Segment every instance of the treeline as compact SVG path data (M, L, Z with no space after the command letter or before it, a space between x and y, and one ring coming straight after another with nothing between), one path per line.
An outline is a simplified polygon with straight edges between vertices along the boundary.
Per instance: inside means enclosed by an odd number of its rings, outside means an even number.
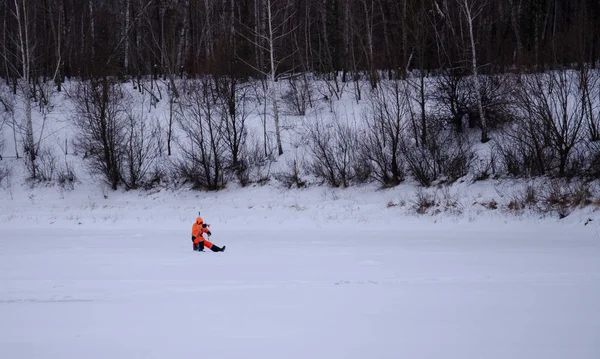
M428 70L471 68L474 61L482 73L499 73L586 63L596 64L600 53L600 22L595 20L600 14L600 2L593 0L1 0L0 5L0 39L3 64L0 68L0 75L8 81L24 77L35 79L54 79L58 84L65 77L89 78L103 76L197 76L205 74L225 74L240 78L265 74L272 70L278 75L287 71L308 72L324 74L340 72L344 80L365 75L375 86L380 77L403 77L412 69Z

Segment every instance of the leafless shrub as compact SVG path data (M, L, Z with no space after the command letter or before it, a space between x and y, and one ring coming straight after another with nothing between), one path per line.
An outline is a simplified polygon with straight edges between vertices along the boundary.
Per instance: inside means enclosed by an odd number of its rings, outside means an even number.
M583 139L584 118L581 89L574 80L575 74L566 70L556 70L550 72L521 76L521 85L515 95L515 101L518 111L519 123L515 130L508 136L509 140L502 151L505 158L510 158L509 164L514 167L515 165L534 170L538 175L555 174L559 176L572 175L577 172L572 159L574 149ZM514 148L524 149L524 158L519 158Z
M351 181L356 180L356 160L357 162L356 150L358 141L357 130L349 125L337 120L335 120L329 128L320 121L316 121L307 128L307 135L310 141L309 148L312 154L312 170L316 176L324 180L332 187L348 187Z
M513 212L518 212L524 209L525 207L522 202L521 203L517 197L512 197L507 204L507 209Z
M403 141L403 148L410 171L416 180L423 186L430 186L434 181L447 182L452 182L464 176L468 173L474 155L466 137L449 131L438 125L439 126L430 126L427 143L425 145L417 146L407 141Z
M51 181L55 178L55 174L57 170L57 158L52 151L48 148L44 148L38 155L36 160L37 162L37 178L42 181ZM26 164L29 163L26 159Z
M56 180L59 186L64 190L73 190L75 183L77 179L75 172L71 163L65 161L65 164L58 169L56 176Z
M498 207L498 203L493 198L492 200L481 203L480 204L487 209L494 210L496 210Z
M235 168L235 174L241 185L246 186L252 183L266 183L269 179L270 175L268 170L272 162L271 158L265 156L261 144L257 141L245 142L245 147L240 153L240 159L238 164Z
M441 213L446 213L458 215L464 212L464 205L460 202L457 194L451 194L448 187L445 186L440 189L435 190L435 192L431 191L426 191L421 188L418 190L412 202L412 208L419 214L424 214L428 213L434 215Z
M436 105L433 110L450 121L456 132L460 133L464 131L465 119L469 128L474 128L481 125L479 112L476 100L473 79L463 68L443 70L434 80L435 88L431 95ZM496 76L479 75L482 105L488 128L496 129L513 120L513 116L510 110L510 95L514 86L512 77L504 74Z
M587 129L587 136L590 141L595 142L600 141L600 72L596 69L592 69L590 64L583 64L580 68L578 72L579 89L580 89L582 97L581 97L583 112Z
M245 171L250 164L249 157L256 157L251 160L257 164L259 158L257 153L242 153L250 148L250 151L254 150L255 146L246 147L247 135L247 121L252 109L250 94L250 87L244 84L240 84L236 78L225 76L215 78L216 99L215 97L216 104L220 107L217 111L221 115L223 122L220 135L221 135L229 153L228 159L231 160L226 165L227 169L240 173Z
M157 140L160 136L160 129L156 126L152 126L150 121L141 114L134 114L132 109L128 109L126 114L124 132L125 142L121 144L122 157L120 170L121 180L126 189L135 189L143 186L147 188L151 187L151 184L156 183L160 180L160 171L156 171L156 167L159 154L159 143Z
M591 180L600 179L600 141L592 141L587 143L582 149L578 151L579 158L576 162L580 163L581 172L582 176L591 179Z
M487 124L490 129L498 129L510 123L515 119L511 109L512 105L511 100L511 95L516 87L514 77L510 74L480 76L482 96L482 104ZM478 116L472 112L469 116L469 127L472 128L476 125L480 125Z
M496 155L492 152L490 156L482 159L480 158L474 158L471 165L473 174L473 180L474 182L478 181L482 181L486 180L496 173Z
M130 101L118 82L105 78L79 82L75 87L75 91L69 94L74 103L75 113L72 118L76 131L76 137L74 141L76 148L85 154L89 161L88 165L93 174L101 174L112 189L116 190L122 178L121 172L123 157L123 150L122 145L127 142L126 122L122 106Z
M464 131L463 118L470 113L476 113L475 96L470 79L464 69L457 68L455 69L449 69L441 71L434 79L434 86L435 90L432 93L432 98L436 106L435 111L444 115L441 115L449 118L454 127L456 132L460 133Z
M429 209L435 207L437 204L437 202L434 194L426 192L421 189L419 189L416 194L414 199L412 201L412 208L419 214L423 214L427 213Z
M312 105L312 98L313 96L311 86L305 74L300 76L290 77L288 81L289 89L282 97L282 102L289 113L298 116L303 116L306 114L306 110Z
M35 162L33 162L30 156L24 157L24 163L28 174L30 175L29 180L37 181L41 181L45 182L53 180L56 170L57 164L56 166L57 159L53 152L48 148L44 148L36 154L35 158ZM33 173L35 173L35 177L33 177Z
M175 162L180 175L194 187L200 189L217 190L223 188L228 182L232 174L227 171L227 164L231 163L226 142L223 135L225 123L222 108L219 104L219 95L212 78L205 78L201 81L191 83L190 87L186 89L187 96L182 100L184 115L180 119L180 126L185 136L177 141L183 156Z
M297 158L292 158L294 159L289 159L286 163L286 167L281 171L275 174L274 177L288 188L301 188L306 187L307 183L304 177L304 169L306 165L302 160Z
M0 162L3 158L2 159L2 155L4 148L4 141L3 130L6 120L4 116L4 110L3 112L0 108ZM2 104L2 99L0 96L0 107Z
M363 168L377 181L385 187L396 186L404 180L406 174L404 158L401 152L401 145L404 139L404 134L410 111L405 87L401 85L399 81L392 81L391 83L383 82L375 89L371 93L369 104L372 110L372 116L367 116L365 121L368 126L365 134L361 137L359 154Z
M574 183L560 179L556 179L551 181L549 185L544 187L541 196L541 209L545 212L556 212L561 219L569 215L575 208L587 206L593 204L593 194L588 184L584 183Z
M447 212L457 215L461 214L464 210L464 206L459 200L459 195L450 193L449 187L443 186L441 190L441 194L438 201L440 207L440 211Z
M536 188L535 184L528 184L523 190L514 192L510 195L509 200L506 206L507 209L513 212L521 212L526 209L538 210L539 196L540 190Z
M9 169L8 168L4 166L0 166L0 185L3 185L6 181L7 183L6 179L8 179L11 173Z
M589 184L581 181L573 181L565 179L553 179L546 183L530 183L522 190L514 193L507 204L507 208L514 212L521 212L527 209L536 212L545 214L550 213L556 213L561 218L568 216L573 210L594 204L594 194Z
M538 200L540 190L535 187L535 186L530 184L526 186L522 194L523 203L527 205L535 205L538 203L539 199Z
M504 171L508 174L515 177L528 177L545 175L548 171L549 164L555 162L555 155L549 147L549 142L542 132L538 131L538 126L532 121L520 121L509 127L504 129L494 143L494 152L498 154L500 163Z

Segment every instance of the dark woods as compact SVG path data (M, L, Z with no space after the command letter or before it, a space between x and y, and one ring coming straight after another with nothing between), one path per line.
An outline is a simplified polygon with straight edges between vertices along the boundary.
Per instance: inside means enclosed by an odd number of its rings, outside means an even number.
M270 55L275 56L278 71L308 71L321 74L339 73L343 82L357 76L365 76L375 87L380 77L404 77L407 71L415 69L434 71L445 69L460 72L472 67L472 43L476 48L476 60L479 71L487 74L517 71L539 70L582 63L596 64L600 49L600 23L594 20L600 13L600 2L592 0L272 0L1 0L0 7L2 58L1 75L8 81L22 76L23 62L28 61L31 78L54 79L58 84L63 77L88 78L102 76L196 76L206 74L225 74L241 78L269 72Z

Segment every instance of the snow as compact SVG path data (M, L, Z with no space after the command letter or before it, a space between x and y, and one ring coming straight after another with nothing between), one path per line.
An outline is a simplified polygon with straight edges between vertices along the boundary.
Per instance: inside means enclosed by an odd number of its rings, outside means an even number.
M105 358L324 358L402 358L595 359L600 357L600 223L597 207L578 209L560 221L555 213L513 213L505 208L512 196L534 181L493 180L471 183L467 180L448 187L422 190L438 199L441 205L422 215L416 214L416 194L421 190L409 181L391 189L381 189L374 184L338 190L312 184L307 189L285 189L276 183L239 188L233 183L224 191L212 192L159 188L148 191L111 191L81 169L81 159L70 153L59 161L73 164L79 180L71 190L51 185L25 183L22 163L15 159L11 131L4 131L3 166L12 172L0 185L0 358ZM283 166L289 156L304 157L301 141L303 122L332 116L324 104L321 112L302 118L282 117L287 152L273 167ZM44 134L45 144L59 146L72 138L67 119L70 108L58 94ZM211 228L214 244L227 246L226 253L192 252L189 231L199 209ZM359 119L365 103L354 105L354 97L348 96L330 106L348 121ZM499 203L496 211L484 208L491 200ZM159 110L147 109L156 118L165 118ZM38 113L35 128L42 128Z
M600 354L600 238L597 220L585 225L579 220L511 216L497 212L492 216L410 216L399 206L385 205L406 193L406 188L376 191L371 188L283 190L271 186L229 189L221 192L174 191L109 193L107 198L94 187L59 193L56 188L37 188L33 194L24 186L16 186L11 197L3 191L0 206L0 358L238 358L243 357L286 358L597 358ZM226 253L192 252L189 232L198 208L214 233L211 238L217 245L227 245Z

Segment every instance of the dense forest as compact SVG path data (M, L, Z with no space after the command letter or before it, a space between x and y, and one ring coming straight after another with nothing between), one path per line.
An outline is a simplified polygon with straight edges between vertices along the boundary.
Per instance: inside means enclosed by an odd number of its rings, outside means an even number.
M592 0L237 0L2 0L0 6L2 57L1 76L7 79L22 77L23 62L27 62L31 76L59 80L63 77L173 75L229 74L241 78L269 72L271 57L275 61L277 74L292 71L321 73L341 72L345 78L357 73L364 74L375 84L379 76L405 76L407 71L418 69L431 71L446 68L460 68L471 62L474 54L481 73L502 73L585 63L595 64L600 54L600 22L593 20L600 15L600 2Z

